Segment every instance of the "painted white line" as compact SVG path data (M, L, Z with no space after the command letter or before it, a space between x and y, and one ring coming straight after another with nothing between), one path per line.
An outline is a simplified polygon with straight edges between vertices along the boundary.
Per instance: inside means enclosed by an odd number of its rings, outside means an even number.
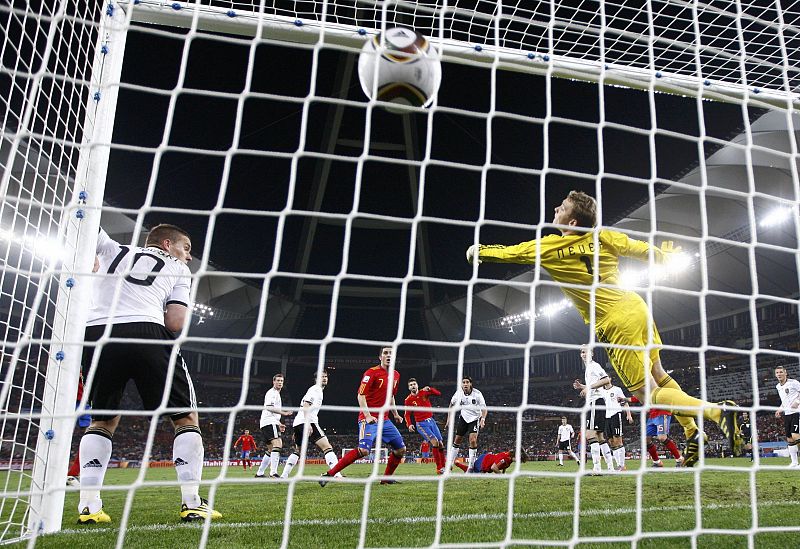
M193 523L157 524L127 527L127 532L153 532L180 529L202 529L203 522ZM357 525L361 523L361 519L296 519L291 521L291 526L324 526ZM441 519L443 523L462 522L480 520L506 520L506 513L443 515ZM212 522L210 528L271 528L283 526L283 521L274 520L272 521L244 522ZM430 516L424 517L380 518L369 519L370 524L383 525L398 525L402 524L435 523L438 518ZM573 517L574 510L564 510L529 513L514 513L515 520ZM582 510L580 516L614 516L622 514L636 514L636 507ZM85 529L66 529L52 535L88 535L100 533L117 532L118 528L92 528ZM651 513L675 511L694 511L694 505L643 507L641 513ZM733 503L735 504L709 504L702 506L706 510L749 508L749 504ZM758 507L800 506L799 501L767 501L758 503Z

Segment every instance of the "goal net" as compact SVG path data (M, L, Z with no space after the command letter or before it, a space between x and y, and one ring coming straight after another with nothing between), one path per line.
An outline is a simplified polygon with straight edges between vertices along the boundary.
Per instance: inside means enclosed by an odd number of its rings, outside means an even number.
M767 488L786 485L787 445L774 368L797 378L800 289L797 150L800 8L775 1L590 0L262 1L65 1L12 2L0 7L3 32L0 83L2 102L0 245L3 260L0 306L4 336L0 369L0 544L48 535L117 544L256 543L286 547L311 545L320 525L343 547L573 545L598 542L703 546L733 539L751 546L787 543L798 535L792 493ZM177 340L196 389L206 456L201 492L224 517L173 530L152 517L161 512L179 521L167 407L144 411L132 385L125 394L102 499L113 521L92 531L73 527L80 488L65 484L81 433L75 427L81 352L94 283L107 273L92 273L99 227L123 245L139 245L147 229L164 221L188 229L193 241L191 318ZM661 333L664 370L688 392L710 403L733 399L736 413L750 413L753 458L724 458L732 449L710 419L701 419L700 462L693 468L651 471L647 401L623 427L628 468L618 474L593 478L583 426L592 413L572 384L584 376L580 345L595 345L595 358L630 397L607 355L621 349L598 338L595 312L585 322L540 264L468 266L463 254L471 244L514 244L558 233L551 212L573 188L597 197L599 229L612 229L656 247L669 240L684 248L683 262L661 270L654 251L642 262L622 263L618 285L642 295ZM324 456L312 440L300 444L297 469L286 480L254 480L233 442L248 429L269 462L258 419L275 373L284 374L283 407L296 413L323 366L331 376L319 418L340 460L358 443L356 390L387 343L398 361L389 368L401 374L395 397L401 415L420 411L404 404L410 377L443 392L432 401L447 455L461 437L459 463L488 452L524 451L532 461L513 464L504 475L436 474L418 433L400 425L408 457L396 474L403 484L383 487L391 450L381 432L373 458L357 463L324 488L317 486ZM433 106L388 113L381 102L364 98L356 67L364 41L393 26L412 28L426 36L442 58L442 84ZM447 406L466 376L484 394L488 415L475 443L454 429L461 409ZM582 464L558 467L557 430L565 415ZM590 275L599 268L599 251L580 252ZM673 454L656 439L656 457L671 466ZM292 429L286 428L279 464L290 455ZM681 452L686 441L673 420L672 436ZM593 303L605 282L594 277L589 297ZM656 347L651 324L645 351Z

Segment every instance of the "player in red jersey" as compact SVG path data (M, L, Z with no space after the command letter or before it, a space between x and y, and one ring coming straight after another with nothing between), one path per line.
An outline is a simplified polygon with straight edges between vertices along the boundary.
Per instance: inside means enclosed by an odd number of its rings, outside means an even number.
M359 442L358 447L345 454L337 464L321 476L330 478L358 459L368 456L380 430L382 444L391 447L384 475L391 476L401 462L406 450L402 436L390 418L385 416L379 409L388 405L396 421L402 424L403 418L396 410L395 396L400 377L400 373L391 368L392 354L392 347L383 347L379 355L380 363L364 372L357 395L360 411L358 419L359 433ZM390 479L383 479L380 484L394 484L398 482ZM328 481L322 479L319 484L324 487Z
M491 453L484 453L477 457L470 472L478 474L483 473L503 473L514 462L515 456L515 452L513 449L506 452L500 452L495 454ZM468 464L458 463L454 464L466 473L468 470ZM523 451L520 456L520 461L524 464L527 460L527 456Z
M653 462L653 466L659 468L664 467L660 458L654 441L654 437L663 444L672 455L675 460L676 467L682 467L684 459L674 441L668 436L671 423L672 413L666 410L651 408L648 413L648 418L646 426L646 448ZM635 404L640 402L634 395L626 400Z
M244 430L244 434L239 437L234 444L234 449L238 447L241 443L241 463L245 472L248 468L252 468L252 461L250 458L251 451L257 450L257 445L249 430Z
M417 432L431 445L437 474L443 474L445 463L443 448L443 440L440 431L431 411L427 410L419 410L411 407L431 408L430 396L440 396L441 392L434 388L427 386L420 390L416 378L409 378L408 385L410 393L403 403L407 407L405 413L405 421L410 432ZM414 417L412 422L412 413Z

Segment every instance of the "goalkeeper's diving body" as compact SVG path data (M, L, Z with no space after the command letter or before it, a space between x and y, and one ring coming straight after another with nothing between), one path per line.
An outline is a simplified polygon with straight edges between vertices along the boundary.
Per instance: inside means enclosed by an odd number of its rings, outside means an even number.
M594 328L598 341L610 345L606 350L610 360L621 381L640 401L645 402L649 391L649 402L662 408L671 409L686 433L687 445L683 465L691 468L698 460L701 433L694 419L697 412L670 408L676 406L702 408L703 417L718 424L736 456L741 453L742 440L737 413L731 409L736 404L728 400L715 404L703 401L688 395L665 371L660 361L661 339L645 302L637 293L618 287L619 273L618 263L621 256L647 261L651 253L656 263L664 263L681 248L672 248L672 242L664 242L660 249L616 231L606 229L596 230L596 201L590 196L580 191L573 191L555 208L553 224L560 226L561 235L551 235L510 246L477 244L467 249L467 261L531 264L537 263L548 272L554 281L570 285L561 287L562 292L571 300L587 324L591 322L591 307L594 306ZM592 291L597 268L597 287Z

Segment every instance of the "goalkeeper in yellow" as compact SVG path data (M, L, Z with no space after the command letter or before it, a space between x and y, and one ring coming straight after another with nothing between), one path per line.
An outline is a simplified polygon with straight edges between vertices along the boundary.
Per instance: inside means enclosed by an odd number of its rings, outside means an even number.
M511 246L474 244L467 251L467 261L527 264L539 263L556 282L569 284L561 287L562 291L573 303L587 324L591 321L592 298L594 298L594 326L598 341L610 345L606 351L620 379L641 402L647 402L646 392L650 391L649 402L661 408L680 406L701 408L705 418L718 424L737 456L741 453L742 441L737 414L729 408L736 404L729 400L714 405L690 396L664 371L659 358L660 337L646 304L637 293L619 288L619 256L648 261L651 251L657 264L666 262L671 254L681 250L672 248L672 242L665 242L660 249L612 230L592 231L596 224L596 201L584 192L572 191L555 210L553 223L560 226L561 235L551 235ZM671 410L685 430L687 442L684 466L692 467L699 460L699 430L691 410ZM596 267L597 285L592 293L592 286L595 282Z

